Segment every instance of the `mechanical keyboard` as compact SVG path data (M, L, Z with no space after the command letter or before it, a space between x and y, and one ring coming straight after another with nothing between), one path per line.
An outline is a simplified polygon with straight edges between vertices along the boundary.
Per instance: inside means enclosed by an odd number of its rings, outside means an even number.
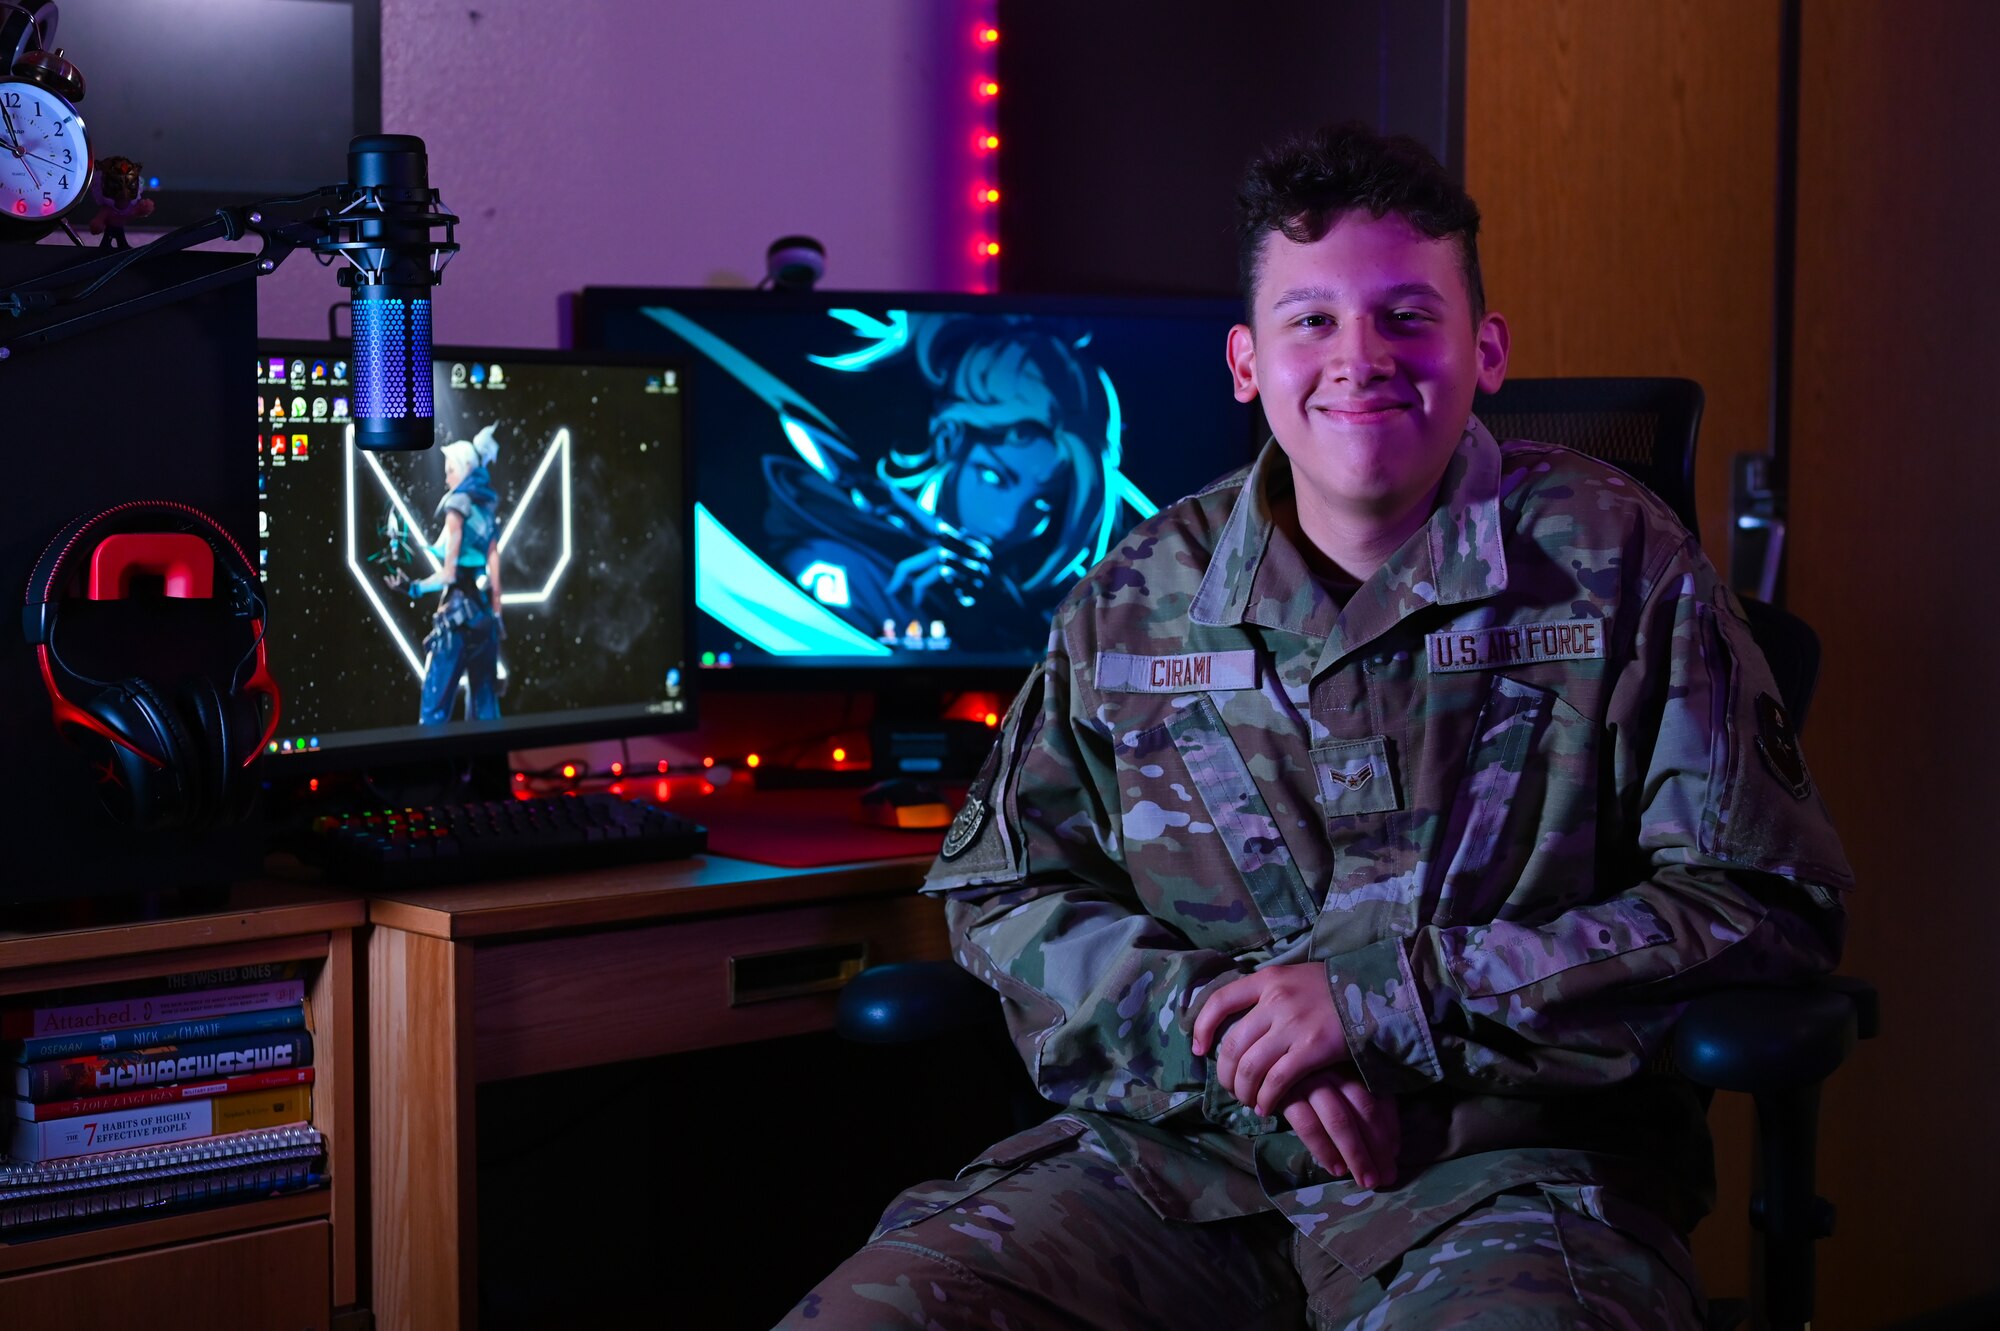
M315 820L309 854L345 881L376 887L414 887L516 876L578 871L610 865L693 856L706 850L707 829L656 805L602 792L521 800L512 798L323 816Z

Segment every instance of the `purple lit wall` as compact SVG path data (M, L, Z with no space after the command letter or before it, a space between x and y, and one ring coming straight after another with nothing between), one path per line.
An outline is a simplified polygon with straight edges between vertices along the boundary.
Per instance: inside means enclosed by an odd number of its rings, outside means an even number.
M964 105L970 100L972 27L991 5L937 0L733 0L723 5L671 0L603 0L560 6L512 0L382 0L383 129L425 138L433 183L460 217L462 246L436 298L437 341L535 347L559 344L559 294L587 284L747 285L762 277L766 244L787 232L811 233L828 247L827 286L900 290L972 285L963 199L972 188ZM271 336L324 336L327 306L341 294L314 263L296 260L259 284L260 331Z

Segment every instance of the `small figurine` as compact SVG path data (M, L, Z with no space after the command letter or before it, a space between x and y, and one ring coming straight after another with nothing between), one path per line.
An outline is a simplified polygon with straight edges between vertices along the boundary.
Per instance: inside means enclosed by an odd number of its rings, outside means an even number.
M89 224L90 233L104 235L99 248L130 249L124 230L125 224L142 221L153 213L155 204L143 197L142 165L122 156L112 156L98 160L91 186L92 197L99 206L99 211Z

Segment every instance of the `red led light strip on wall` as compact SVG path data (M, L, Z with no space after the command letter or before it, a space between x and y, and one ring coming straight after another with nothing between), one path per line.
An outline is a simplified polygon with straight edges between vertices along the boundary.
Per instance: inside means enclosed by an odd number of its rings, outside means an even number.
M976 0L967 6L971 20L967 30L971 48L969 64L973 72L968 89L975 129L972 135L968 194L971 225L967 243L968 280L965 288L977 294L998 291L999 260L1002 250L999 223L999 164L998 101L1002 91L997 75L997 54L1000 37L993 0Z

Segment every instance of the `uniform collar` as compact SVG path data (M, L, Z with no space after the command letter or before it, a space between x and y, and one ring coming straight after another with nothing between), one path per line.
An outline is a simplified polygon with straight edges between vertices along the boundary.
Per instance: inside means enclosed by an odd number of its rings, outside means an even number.
M1325 662L1365 644L1420 607L1466 603L1495 595L1508 586L1500 508L1501 457L1497 441L1475 417L1471 419L1448 465L1430 519L1338 611L1316 580L1307 575L1305 559L1274 521L1272 499L1292 483L1289 462L1275 440L1268 441L1249 471L1189 610L1192 622L1211 625L1255 624L1329 639Z

